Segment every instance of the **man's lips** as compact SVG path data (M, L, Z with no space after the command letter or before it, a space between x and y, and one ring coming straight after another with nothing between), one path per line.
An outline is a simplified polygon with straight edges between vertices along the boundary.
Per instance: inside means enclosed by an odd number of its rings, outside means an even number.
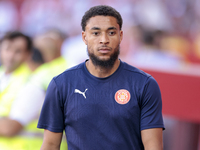
M102 47L97 50L102 53L107 53L111 51L111 48L106 47Z

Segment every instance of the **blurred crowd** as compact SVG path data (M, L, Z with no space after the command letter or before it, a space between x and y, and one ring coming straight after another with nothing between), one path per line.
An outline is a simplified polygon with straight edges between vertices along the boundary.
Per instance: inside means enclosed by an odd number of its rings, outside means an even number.
M141 52L152 51L156 58L160 56L165 58L167 62L172 60L172 64L178 61L183 61L189 63L200 63L200 12L199 10L200 4L199 0L141 0L126 0L122 1L118 0L84 0L86 1L78 0L4 0L0 0L0 35L3 36L7 31L14 30L19 30L28 35L34 37L39 32L48 27L55 27L60 29L61 31L69 36L62 49L63 56L67 58L70 55L75 55L68 51L69 48L80 46L79 50L84 56L74 59L83 61L87 56L84 45L82 45L80 36L81 30L80 26L81 18L85 11L92 6L102 4L110 5L118 10L121 14L124 22L123 27L125 34L123 42L121 46L121 57L132 56L140 59ZM148 59L154 59L154 57L150 58L148 55Z
M81 38L81 25L80 27L81 18L86 10L95 5L103 4L110 5L121 13L123 20L123 24L124 38L120 48L120 58L125 61L137 66L142 66L164 68L171 68L175 66L180 66L180 64L200 64L200 0L122 0L51 0L0 0L0 96L0 149L10 150L12 149L29 150L39 149L42 141L42 131L35 129L40 111L48 85L52 78L70 67L82 62L88 58L86 48ZM66 142L63 142L63 149L66 149Z
M42 130L37 129L37 123L39 115L44 99L47 88L49 83L53 77L64 71L67 67L67 63L65 59L61 56L61 49L62 43L65 38L61 32L55 29L49 29L35 36L33 40L29 37L20 32L16 31L8 32L4 35L0 42L0 50L1 62L2 64L0 68L0 149L9 150L15 149L22 150L29 150L40 149L42 142L43 137ZM65 144L66 147L66 141Z

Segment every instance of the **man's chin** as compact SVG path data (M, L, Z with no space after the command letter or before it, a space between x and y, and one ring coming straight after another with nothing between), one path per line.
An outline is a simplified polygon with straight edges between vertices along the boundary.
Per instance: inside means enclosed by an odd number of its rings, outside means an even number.
M115 50L113 54L109 55L104 55L96 56L92 53L87 52L89 53L88 54L90 58L95 66L99 66L105 68L111 68L115 65L114 64L118 57L120 51L119 50L119 45Z
M98 59L100 61L105 61L106 62L110 60L110 56L99 56Z
M18 65L5 65L5 68L7 72L12 72L18 68L20 66Z

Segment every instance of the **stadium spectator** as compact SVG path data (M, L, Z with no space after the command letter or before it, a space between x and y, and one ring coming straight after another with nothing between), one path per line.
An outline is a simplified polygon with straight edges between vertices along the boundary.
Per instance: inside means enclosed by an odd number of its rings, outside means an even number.
M37 128L36 128L39 115L41 107L42 106L47 87L51 79L55 76L67 69L67 63L65 59L61 56L61 49L62 43L65 38L65 37L59 30L55 29L50 29L46 31L37 35L34 39L34 45L41 53L43 57L45 63L38 67L33 73L30 79L23 89L21 91L15 102L14 108L13 106L12 109L12 115L21 122L23 126L31 126L34 131L40 135ZM36 137L33 141L37 138L38 143L35 143L36 146L33 148L30 148L31 150L40 148L42 141L42 136L38 137L36 135ZM61 149L65 149L66 150L67 146L65 141L64 141ZM31 147L33 142L30 142L30 147Z
M20 121L15 119L11 113L12 108L14 104L16 97L27 81L31 73L31 71L26 63L27 60L31 53L32 47L32 43L31 39L27 36L19 32L10 32L5 35L1 41L0 53L2 65L0 69L0 149L5 150L22 149L26 144L24 143L28 142L26 137L19 133L23 130L23 125Z

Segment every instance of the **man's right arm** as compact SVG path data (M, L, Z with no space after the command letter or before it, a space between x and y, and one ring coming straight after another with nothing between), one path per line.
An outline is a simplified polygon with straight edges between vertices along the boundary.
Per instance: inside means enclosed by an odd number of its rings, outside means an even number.
M44 132L44 136L43 143L40 150L60 150L61 140L62 142L62 137L63 133L62 132L56 133L58 132L52 132L48 130L45 129Z

